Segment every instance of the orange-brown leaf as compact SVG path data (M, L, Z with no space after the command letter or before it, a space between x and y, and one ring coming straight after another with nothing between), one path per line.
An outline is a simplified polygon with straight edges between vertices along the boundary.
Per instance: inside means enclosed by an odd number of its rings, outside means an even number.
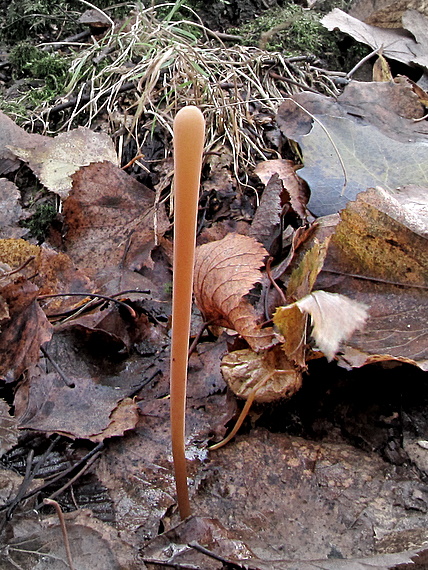
M265 348L272 343L272 329L260 329L258 316L254 308L247 300L243 298L262 277L260 270L267 253L264 247L253 238L237 234L229 234L221 240L197 247L195 265L194 293L197 305L207 320L216 322L215 324L233 329L243 336L254 350Z

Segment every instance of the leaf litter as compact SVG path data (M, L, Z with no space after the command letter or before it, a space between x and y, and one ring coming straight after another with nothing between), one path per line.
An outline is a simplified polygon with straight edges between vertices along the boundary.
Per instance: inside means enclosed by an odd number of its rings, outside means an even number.
M113 499L115 527L86 524L80 514L67 516L75 563L98 568L141 568L144 560L220 567L189 542L197 540L236 566L264 568L404 568L427 556L423 549L427 490L418 472L407 473L399 461L388 463L375 451L347 446L335 425L329 437L316 441L257 428L238 435L232 445L208 454L207 443L221 439L240 410L234 397L225 390L225 379L234 393L246 399L256 392L260 402L278 401L279 410L304 390L305 371L319 354L310 344L310 327L299 306L313 316L315 341L326 356L354 368L378 361L413 363L426 370L424 302L426 298L426 205L424 179L382 179L383 187L365 191L380 180L363 178L345 161L348 184L356 183L356 191L339 200L342 184L330 163L313 178L306 176L312 196L308 208L318 215L343 210L334 218L319 218L307 232L295 229L309 218L306 208L308 193L291 164L272 160L261 163L255 171L266 190L259 207L243 226L252 237L232 233L222 221L198 250L195 286L197 305L212 326L190 358L187 447L192 500L199 515L177 526L169 440L168 334L169 298L165 290L170 269L169 220L163 203L152 191L118 169L115 157L95 156L91 164L64 155L60 138L35 142L5 121L7 128L26 143L4 149L4 169L14 168L17 156L27 161L47 188L62 195L63 234L50 237L63 254L43 246L15 247L20 256L4 259L6 280L1 283L2 311L0 342L10 349L10 335L18 325L24 333L12 360L3 361L6 379L21 380L15 395L15 413L19 428L105 444L109 448L91 469ZM427 133L410 121L419 111L413 90L388 87L398 102L411 101L402 116L391 110L378 121L371 107L380 97L381 87L350 84L339 103L305 95L294 96L334 136L334 119L338 114L356 140L372 129L369 141L379 136L406 146L408 136L422 148ZM33 529L16 519L6 525L13 539L3 562L9 566L15 542L29 545L18 562L35 568L37 548L67 564L59 533L46 546L39 520ZM302 143L320 125L305 114L303 131L298 131L307 175L312 152L322 162L322 147L332 142L314 136L314 149ZM422 473L426 469L420 442L427 438L426 424L419 422L416 436L407 428L406 449ZM55 300L39 299L55 324L50 343L51 325L35 299L42 294L64 294L78 288L83 301L70 297L54 308L69 315L53 315ZM271 329L269 305L289 310L293 317L283 318L291 332ZM269 253L274 254L278 269L272 268L286 303L261 269ZM226 167L216 179L214 161L211 184L224 186L225 195L236 190ZM277 119L288 138L293 105L286 100ZM106 299L95 302L84 295L99 291L120 297L132 312ZM63 256L48 274L39 259ZM369 305L370 316L363 331L348 336L367 319L362 305ZM20 213L4 237L14 239ZM84 141L93 134L80 130L69 135ZM229 329L215 341L213 324ZM358 160L373 174L367 154ZM106 558L93 558L93 542ZM256 408L250 417L254 423L264 410ZM334 201L323 190L324 183L333 189ZM20 311L21 286L28 295ZM30 264L18 269L34 256L37 276ZM339 137L337 152L346 153ZM53 362L60 363L61 373L53 370ZM381 421L393 425L395 415ZM219 240L214 231L227 234ZM160 526L167 531L158 536Z

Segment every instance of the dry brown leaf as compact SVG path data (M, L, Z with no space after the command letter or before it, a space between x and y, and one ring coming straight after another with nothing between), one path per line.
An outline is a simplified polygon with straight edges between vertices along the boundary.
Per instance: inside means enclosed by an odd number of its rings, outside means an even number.
M258 384L262 384L255 394L255 401L265 403L288 398L300 389L302 381L302 374L286 357L281 347L277 346L258 354L249 349L245 349L234 351L224 356L221 363L222 374L230 389L239 397L247 399L250 393ZM267 379L266 383L262 382Z
M306 207L309 197L309 190L305 182L296 174L295 165L293 161L284 159L273 159L258 163L255 169L255 173L266 186L274 174L278 174L279 179L282 181L284 189L287 191L290 197L290 203L295 213L303 220L307 219L307 212Z
M273 174L266 184L261 200L253 219L248 235L262 243L267 250L272 254L272 246L281 234L282 198L284 191L283 182L279 179L278 174Z
M120 266L125 268L138 270L145 265L150 267L154 264L150 256L157 237L161 237L170 225L163 206L154 208L155 193L109 162L103 162L81 168L73 177L73 189L64 203L63 214L67 229L64 241L64 246L67 253L79 267L90 275L107 268Z
M230 234L221 240L200 246L196 249L194 291L196 303L207 321L214 321L215 324L236 330L249 344L255 351L272 345L272 329L260 329L258 316L254 308L244 297L263 278L260 269L267 254L264 247L252 238L236 234Z
M18 278L15 282L9 283L0 290L1 296L8 306L9 318L3 326L0 336L0 374L7 383L18 379L27 368L39 360L40 346L50 340L52 328L43 312L37 303L36 298L39 292L37 287L23 278Z

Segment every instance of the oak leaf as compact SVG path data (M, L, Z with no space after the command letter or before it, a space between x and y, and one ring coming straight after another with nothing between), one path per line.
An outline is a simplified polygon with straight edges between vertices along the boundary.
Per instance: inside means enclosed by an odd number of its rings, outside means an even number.
M207 321L213 321L217 325L233 329L239 333L246 340L253 350L259 350L272 345L273 333L271 329L261 329L256 309L243 297L248 294L255 284L262 280L262 274L259 269L263 264L263 260L268 254L264 247L253 238L237 234L229 234L221 240L205 244L197 248L195 262L194 292L196 303Z

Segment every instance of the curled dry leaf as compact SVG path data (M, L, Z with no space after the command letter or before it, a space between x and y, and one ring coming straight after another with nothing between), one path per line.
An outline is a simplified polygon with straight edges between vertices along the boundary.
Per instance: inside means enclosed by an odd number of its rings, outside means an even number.
M272 176L277 174L289 196L289 200L293 209L303 221L307 219L307 214L306 205L309 199L309 190L305 181L296 174L295 165L293 161L284 159L274 159L261 162L255 167L255 172L262 182L267 186ZM264 196L263 193L262 202Z
M349 339L355 330L362 328L368 317L368 307L364 304L348 298L342 295L323 291L315 291L287 307L279 307L274 316L274 321L282 333L290 313L296 305L303 312L310 314L313 326L312 335L320 349L324 353L328 360L332 360L339 349L340 343Z
M207 321L214 321L215 324L236 330L249 344L254 351L266 348L272 344L273 334L272 329L261 329L258 316L254 308L244 297L263 278L260 269L267 254L264 247L253 238L237 234L229 234L221 240L200 246L196 249L194 291L196 303Z
M221 367L224 378L231 390L239 397L247 399L254 388L256 388L255 401L265 403L292 396L296 392L300 389L302 381L302 374L286 357L281 347L277 346L258 354L249 349L238 350L225 355L222 360Z

